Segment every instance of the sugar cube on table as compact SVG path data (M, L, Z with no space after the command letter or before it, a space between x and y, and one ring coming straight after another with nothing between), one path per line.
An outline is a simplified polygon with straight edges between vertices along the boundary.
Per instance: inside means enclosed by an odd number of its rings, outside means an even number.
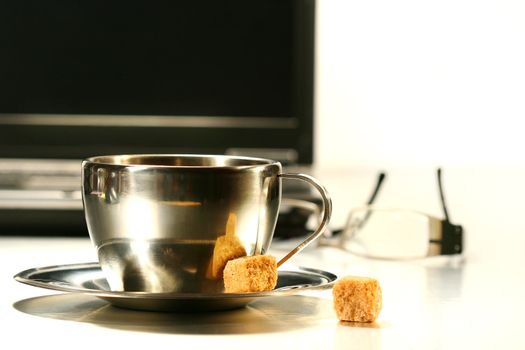
M373 322L377 319L382 307L382 291L378 281L374 278L354 276L347 276L337 281L333 288L334 307L338 318L342 321L359 322Z

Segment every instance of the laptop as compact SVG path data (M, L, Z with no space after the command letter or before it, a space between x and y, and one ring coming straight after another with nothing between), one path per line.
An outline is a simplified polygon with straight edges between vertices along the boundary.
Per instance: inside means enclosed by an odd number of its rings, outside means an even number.
M20 2L6 2L0 5L0 42L3 46L0 60L0 234L18 234L22 232L85 235L80 189L80 161L89 156L109 154L165 153L226 154L264 157L278 160L288 167L307 167L313 162L313 117L315 0L258 0L142 2L127 3L46 1L45 7L39 0ZM301 192L305 188L285 186L290 192Z

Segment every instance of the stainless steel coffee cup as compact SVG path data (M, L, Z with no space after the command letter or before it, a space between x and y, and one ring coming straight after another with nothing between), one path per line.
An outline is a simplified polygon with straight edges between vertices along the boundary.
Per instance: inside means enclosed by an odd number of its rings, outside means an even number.
M92 157L82 162L82 191L86 221L91 239L97 250L99 261L112 291L136 291L154 293L217 293L223 291L222 270L227 260L246 255L264 254L269 248L277 220L281 198L281 178L289 178L307 181L319 190L324 201L323 219L317 230L301 244L280 261L281 264L323 233L331 215L331 202L327 192L315 179L303 174L283 174L280 163L265 159L242 157L195 155L117 155Z

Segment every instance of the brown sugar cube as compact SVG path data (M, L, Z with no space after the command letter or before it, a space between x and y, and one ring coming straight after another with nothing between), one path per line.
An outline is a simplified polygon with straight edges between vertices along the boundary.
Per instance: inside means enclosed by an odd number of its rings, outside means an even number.
M382 306L382 292L379 283L376 279L366 277L348 276L337 281L333 288L334 307L338 318L342 321L361 322L374 322L380 313Z
M275 288L277 281L277 266L275 257L268 255L257 255L255 256L248 256L228 261L224 269L223 278L226 293L243 293L269 291Z

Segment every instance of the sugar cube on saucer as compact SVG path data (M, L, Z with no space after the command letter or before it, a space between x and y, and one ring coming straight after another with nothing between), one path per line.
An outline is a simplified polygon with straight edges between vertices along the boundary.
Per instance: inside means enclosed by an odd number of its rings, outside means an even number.
M223 279L226 293L243 293L269 291L275 288L277 281L277 266L275 257L268 255L257 255L255 256L248 256L228 261L223 273Z

